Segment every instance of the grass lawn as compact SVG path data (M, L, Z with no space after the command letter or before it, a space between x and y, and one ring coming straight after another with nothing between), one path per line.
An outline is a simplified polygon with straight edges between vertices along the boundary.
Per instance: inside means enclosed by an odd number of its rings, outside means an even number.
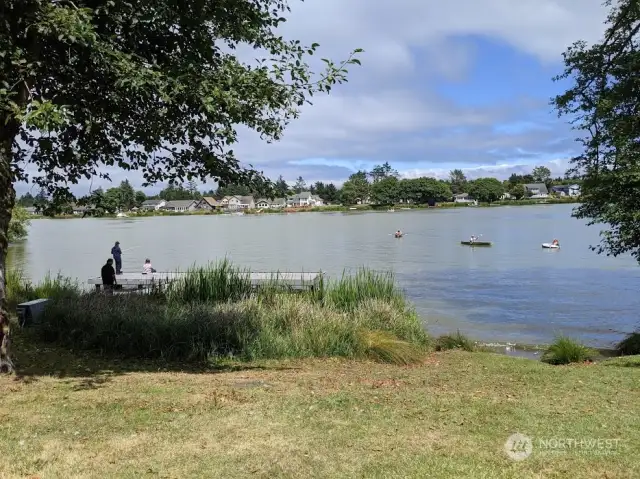
M174 478L197 477L306 477L562 478L639 478L640 470L640 357L617 359L598 364L562 367L488 353L444 352L431 354L423 364L411 367L343 360L305 360L238 364L207 370L182 371L160 363L121 362L26 345L19 334L14 343L19 375L0 378L0 477L161 477ZM521 462L510 459L503 448L508 437L515 432L531 437L534 452ZM540 441L557 439L618 439L617 447L547 448Z

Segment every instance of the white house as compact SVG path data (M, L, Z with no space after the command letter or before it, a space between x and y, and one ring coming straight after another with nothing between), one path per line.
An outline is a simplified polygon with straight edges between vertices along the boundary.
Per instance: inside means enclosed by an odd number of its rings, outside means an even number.
M286 200L283 198L276 198L272 200L265 198L260 198L255 202L255 207L261 209L275 209L282 208L286 206Z
M581 193L581 189L579 185L575 184L571 185L561 185L552 187L552 192L562 197L567 197L565 196L574 197L578 197Z
M141 209L149 211L156 211L162 208L166 205L166 201L164 200L147 200L142 203Z
M525 189L528 194L529 198L534 199L549 198L549 193L547 188L544 183L534 183L532 184L527 184L523 185Z
M194 200L177 200L173 201L169 201L164 205L163 209L168 211L181 212L193 211L197 209L198 201Z
M254 209L256 206L254 198L251 196L225 196L220 202L222 208L231 210L246 209Z
M472 204L477 204L476 200L471 198L468 193L461 193L453 196L453 203Z
M291 196L287 197L287 206L295 208L300 207L307 207L322 206L323 202L321 198L316 195L314 195L307 191Z

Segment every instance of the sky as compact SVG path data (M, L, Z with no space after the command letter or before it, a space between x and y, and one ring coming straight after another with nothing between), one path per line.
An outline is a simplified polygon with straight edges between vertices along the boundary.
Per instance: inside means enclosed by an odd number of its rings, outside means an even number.
M292 11L282 31L286 38L321 44L318 56L340 61L356 48L365 49L359 56L363 66L350 68L349 82L335 88L330 96L314 97L314 105L304 107L300 117L288 127L281 141L267 145L252 133L241 129L234 150L241 162L252 165L274 179L281 175L291 183L300 175L309 183L319 181L342 183L352 173L387 161L405 177L429 176L446 177L451 169L460 168L471 178L483 176L507 177L512 173L529 172L534 165L548 166L554 175L563 176L570 158L578 152L570 126L556 115L549 103L550 98L566 89L567 83L551 81L563 69L562 52L576 40L597 41L603 36L606 11L599 0L372 0L291 0ZM143 183L139 173L114 170L109 172L115 185L126 178L137 188ZM73 189L78 194L86 194L90 185L83 183ZM241 49L240 57L250 61L256 53ZM29 185L18 185L19 194L29 189Z

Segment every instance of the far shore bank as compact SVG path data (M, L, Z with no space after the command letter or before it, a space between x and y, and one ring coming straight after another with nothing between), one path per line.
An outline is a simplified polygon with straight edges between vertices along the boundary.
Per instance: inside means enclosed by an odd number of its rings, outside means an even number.
M549 198L541 200L507 200L490 203L481 203L475 204L450 202L444 203L438 203L434 206L410 204L386 205L353 205L349 206L333 205L310 207L271 209L221 210L199 210L179 212L163 210L151 211L137 211L125 212L128 218L140 218L162 216L216 216L233 215L240 212L246 215L313 213L321 213L342 212L346 213L361 212L394 212L420 210L455 209L460 208L490 208L512 206L543 206L565 204L580 204L580 198L571 198ZM116 214L106 214L99 216L75 214L63 214L54 216L30 215L30 219L77 219L91 217L106 218L110 219L119 218Z

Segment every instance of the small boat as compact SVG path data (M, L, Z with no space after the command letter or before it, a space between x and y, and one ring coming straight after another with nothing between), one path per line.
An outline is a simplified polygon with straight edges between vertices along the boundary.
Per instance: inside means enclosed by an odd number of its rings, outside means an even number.
M397 239L401 238L405 235L403 234L394 234L394 237Z
M388 209L387 212L395 212L395 209Z
M559 244L547 243L542 243L542 248L549 249L558 249L560 248Z
M461 241L460 244L463 245L471 246L476 247L488 247L492 246L492 242L480 241L472 241L474 242L468 241Z
M129 216L124 213L120 212L118 213L117 213L116 217L119 218L126 218Z

